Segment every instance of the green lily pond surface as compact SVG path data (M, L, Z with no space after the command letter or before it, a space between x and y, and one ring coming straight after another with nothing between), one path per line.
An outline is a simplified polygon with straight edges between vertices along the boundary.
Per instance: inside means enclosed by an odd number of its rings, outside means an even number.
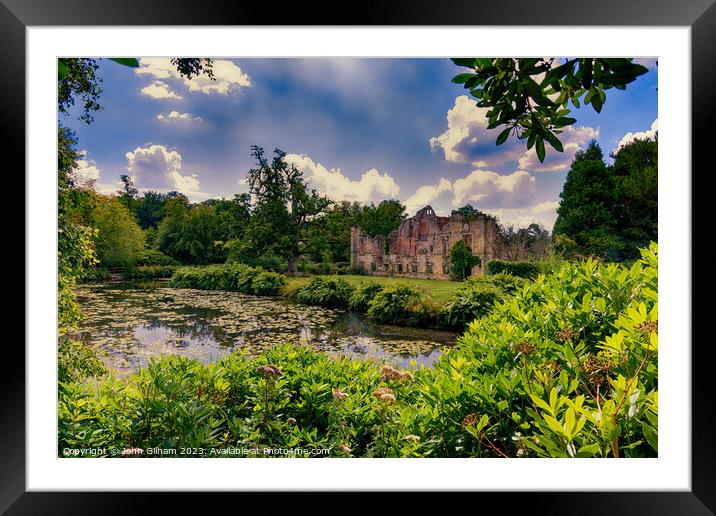
M375 324L361 315L339 310L296 304L279 298L246 295L234 292L168 288L167 282L116 282L81 285L76 293L86 318L81 322L76 337L101 351L108 365L122 375L145 367L149 359L164 354L184 355L208 363L242 349L254 354L282 342L294 342L336 355L346 355L389 363L402 368L430 367L442 352L456 343L456 334L444 331Z

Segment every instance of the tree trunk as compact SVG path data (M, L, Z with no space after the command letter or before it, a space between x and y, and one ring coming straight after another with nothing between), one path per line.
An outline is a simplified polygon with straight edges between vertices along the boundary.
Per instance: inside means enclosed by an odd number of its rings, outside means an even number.
M298 257L297 255L293 255L288 259L287 272L292 274L297 272L297 267Z

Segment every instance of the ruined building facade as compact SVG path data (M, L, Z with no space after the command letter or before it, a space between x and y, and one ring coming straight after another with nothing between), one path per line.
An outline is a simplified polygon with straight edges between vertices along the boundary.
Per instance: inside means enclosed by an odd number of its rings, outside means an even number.
M473 267L472 275L481 274L488 261L494 257L490 242L494 241L496 226L496 218L483 214L466 219L461 212L454 211L449 217L437 216L431 206L427 206L417 212L415 216L404 219L397 230L389 234L387 238L383 236L369 237L358 227L351 227L351 266L362 267L367 274L388 276L392 275L421 278L442 279L450 279L450 249L460 240L464 240L467 246L473 253L481 258L481 265Z

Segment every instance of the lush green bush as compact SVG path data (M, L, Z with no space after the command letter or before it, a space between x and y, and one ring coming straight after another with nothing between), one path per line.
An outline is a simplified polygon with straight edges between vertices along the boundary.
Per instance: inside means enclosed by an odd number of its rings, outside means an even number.
M329 308L347 308L349 301L354 290L352 286L343 279L333 278L315 277L307 284L296 293L296 300L301 303L305 304L322 306Z
M493 286L499 289L506 294L511 294L525 286L530 281L526 279L506 273L498 273L500 274L475 276L468 279L467 282L468 286Z
M149 265L162 265L166 266L170 265L177 266L182 265L177 260L165 254L158 250L152 249L145 249L139 253L134 265L138 266Z
M387 369L383 375L374 363L346 358L332 360L325 354L300 346L278 346L252 360L244 354L235 354L208 365L174 355L151 361L147 367L124 382L109 378L96 387L73 383L60 390L59 399L59 451L66 447L149 448L206 448L206 457L212 457L209 447L257 449L259 457L264 447L315 449L325 448L335 457L360 456L410 455L414 442L403 438L391 398L410 399L410 376ZM300 451L298 457L327 456ZM256 455L238 453L236 457L248 457Z
M652 456L657 454L658 375L657 366L657 247L653 243L651 249L642 251L642 259L629 268L590 260L580 263L567 263L555 274L539 278L494 307L491 314L471 324L460 341L458 350L447 354L435 366L435 381L423 394L441 407L439 412L425 411L415 417L422 429L438 439L432 452L439 456L468 455L567 457ZM466 429L473 439L465 439Z
M541 272L540 264L530 261L507 261L494 259L487 262L486 273L490 275L505 273L528 279L535 279Z
M126 269L123 275L125 279L141 279L164 278L169 278L177 271L177 266L173 265L150 265L148 266L139 266Z
M383 289L375 295L368 305L368 316L380 322L408 326L432 326L438 323L441 307L435 300L426 293L414 287L406 285L398 285Z
M442 317L441 321L444 326L458 330L463 330L468 323L485 315L491 311L495 303L501 298L503 291L493 285L473 283L458 290L448 303L442 308Z
M65 336L61 336L58 341L58 381L62 383L73 382L77 382L91 377L100 378L106 375L107 370L97 351L88 345L82 342L76 341Z
M259 269L252 279L251 286L251 293L257 295L278 295L283 286L286 284L286 280L284 276L278 273Z
M362 283L354 290L349 300L348 307L352 312L364 313L368 311L369 305L376 295L384 289L383 285L375 282L368 282L366 283Z
M190 288L235 291L247 294L273 296L277 295L286 282L284 275L241 264L222 264L199 267L182 267L176 270L170 281L171 286L179 288Z

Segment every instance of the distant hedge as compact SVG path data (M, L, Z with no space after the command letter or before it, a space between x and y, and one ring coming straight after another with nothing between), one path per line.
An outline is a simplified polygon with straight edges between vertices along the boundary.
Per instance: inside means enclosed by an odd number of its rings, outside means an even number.
M519 277L529 279L534 279L541 273L541 269L540 265L534 262L526 261L507 261L494 259L487 262L486 271L487 275L506 274L510 274Z
M257 295L274 296L279 294L281 288L285 285L286 281L283 275L260 268L239 264L223 264L201 267L179 267L171 278L170 283L171 287L235 291L247 294Z

